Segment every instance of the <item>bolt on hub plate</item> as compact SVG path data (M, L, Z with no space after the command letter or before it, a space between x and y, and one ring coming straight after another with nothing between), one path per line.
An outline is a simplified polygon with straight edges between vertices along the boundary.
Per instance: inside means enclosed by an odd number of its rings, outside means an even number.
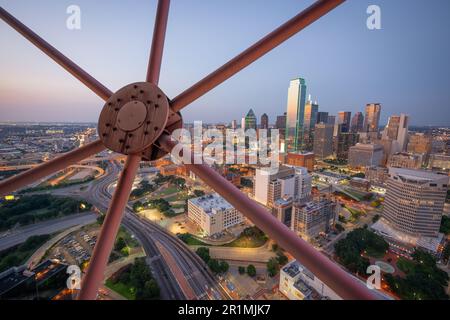
M98 133L106 148L122 154L132 154L141 153L152 145L164 131L168 120L170 111L169 102L165 94L156 85L146 82L136 82L128 85L122 88L112 95L106 102L101 112L98 124Z

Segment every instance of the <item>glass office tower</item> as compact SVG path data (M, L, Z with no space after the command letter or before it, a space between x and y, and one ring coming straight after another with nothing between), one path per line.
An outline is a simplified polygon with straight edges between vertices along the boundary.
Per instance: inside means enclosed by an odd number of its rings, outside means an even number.
M285 140L287 152L293 152L300 151L301 142L303 141L304 121L304 115L306 99L306 85L305 80L301 78L290 80L290 85L288 91L286 125L286 138Z

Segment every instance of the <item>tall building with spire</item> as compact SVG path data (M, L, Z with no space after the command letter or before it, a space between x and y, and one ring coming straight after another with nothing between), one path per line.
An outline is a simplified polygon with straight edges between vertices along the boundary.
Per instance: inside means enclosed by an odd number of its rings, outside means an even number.
M245 130L252 129L256 130L257 128L257 119L253 110L251 108L245 117Z
M306 99L306 84L305 80L301 78L290 80L290 85L288 91L287 108L286 129L285 134L286 152L295 152L300 150L301 143L303 139L304 131L304 118Z

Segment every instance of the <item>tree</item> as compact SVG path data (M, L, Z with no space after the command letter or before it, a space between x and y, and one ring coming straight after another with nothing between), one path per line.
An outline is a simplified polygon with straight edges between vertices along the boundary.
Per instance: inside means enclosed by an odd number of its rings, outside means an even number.
M120 251L127 246L126 242L123 237L118 237L116 241L114 249L117 251Z
M247 266L247 274L251 277L257 276L256 275L256 269L254 265L251 264Z
M225 261L221 261L220 264L220 273L226 273L229 269L229 264Z
M245 271L245 267L241 266L239 266L238 269L239 274L243 275L244 273L245 275L246 269Z
M374 223L377 222L380 218L380 216L381 215L377 214L372 218L372 222Z
M270 277L274 277L278 272L279 264L276 258L271 258L267 263L267 271Z
M288 261L288 257L281 252L278 252L277 255L277 260L280 266L281 265L285 265Z
M201 197L205 195L205 192L201 190L195 189L193 192L194 196L197 197Z
M197 255L199 255L202 260L206 263L208 263L210 259L209 248L203 247L199 247L196 251Z
M450 235L450 217L444 215L442 218L440 228L440 232L446 234L446 235Z
M336 231L339 233L345 230L345 229L341 224L337 223L336 222L335 227Z
M210 259L207 263L212 272L216 274L221 273L221 266L218 260L216 259Z
M136 201L133 205L133 211L137 213L143 210L144 208L144 206L142 202L140 201Z

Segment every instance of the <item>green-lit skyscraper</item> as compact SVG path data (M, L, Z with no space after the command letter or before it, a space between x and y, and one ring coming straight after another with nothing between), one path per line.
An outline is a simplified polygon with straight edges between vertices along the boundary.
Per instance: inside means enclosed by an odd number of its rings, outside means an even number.
M256 130L257 128L257 119L253 110L251 108L245 117L245 130L252 129Z
M290 85L288 91L286 125L285 151L292 152L300 151L301 141L303 140L304 122L304 117L306 98L306 85L305 80L301 78L290 80Z

